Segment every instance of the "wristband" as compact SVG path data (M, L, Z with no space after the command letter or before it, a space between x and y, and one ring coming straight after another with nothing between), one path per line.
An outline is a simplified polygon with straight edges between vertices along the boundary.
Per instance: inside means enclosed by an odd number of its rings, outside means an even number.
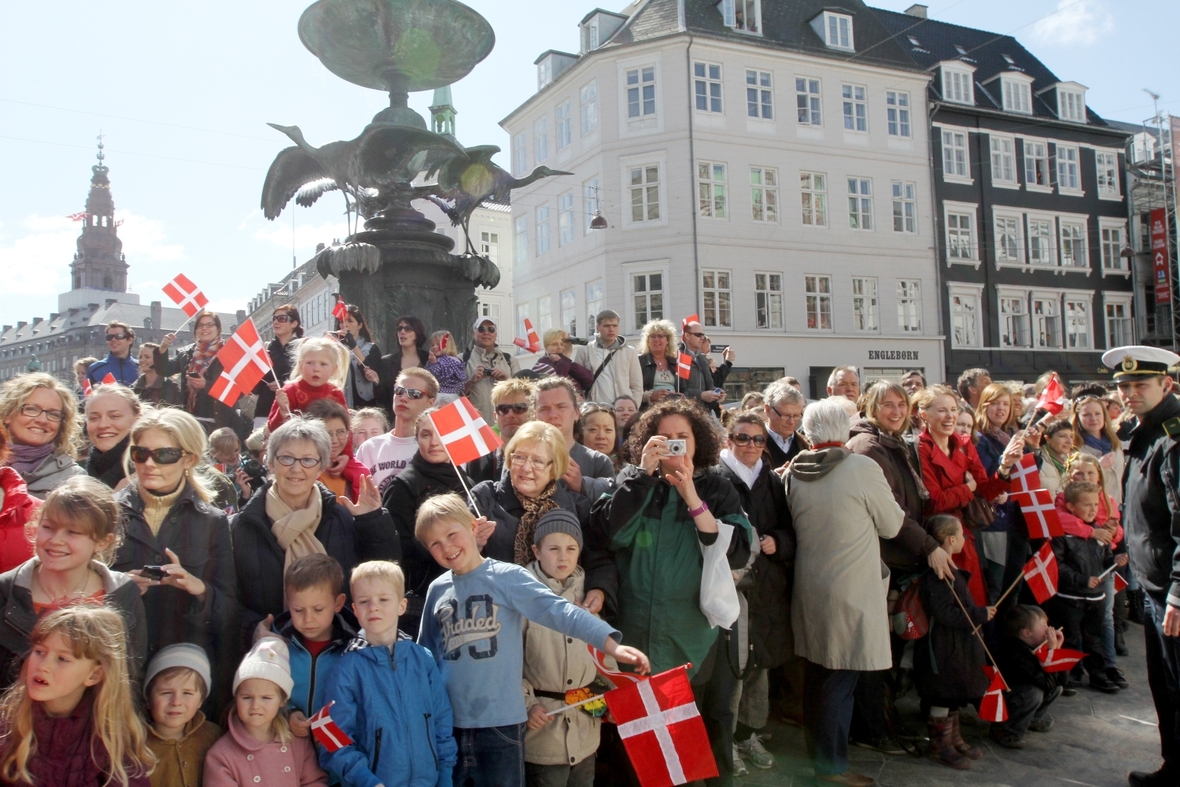
M704 513L710 511L706 502L702 500L700 506L695 509L690 509L689 512L690 516L695 519L698 516Z

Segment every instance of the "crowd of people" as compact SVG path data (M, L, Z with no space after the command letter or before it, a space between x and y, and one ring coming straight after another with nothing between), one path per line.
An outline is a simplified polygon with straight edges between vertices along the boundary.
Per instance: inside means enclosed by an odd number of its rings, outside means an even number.
M850 744L892 754L923 752L940 765L963 770L984 755L959 721L989 690L988 665L1002 670L1009 718L988 728L994 744L1023 749L1053 727L1052 705L1083 690L1116 693L1130 684L1118 665L1129 621L1147 626L1149 674L1160 711L1165 766L1131 784L1176 783L1175 672L1180 603L1171 521L1180 521L1172 438L1180 439L1180 411L1166 363L1138 348L1115 361L1119 393L1099 384L1077 386L1057 415L1036 408L1051 372L1032 384L995 381L983 368L964 371L954 387L929 385L921 372L862 384L857 368L836 367L821 399L809 402L791 376L729 404L724 386L735 356L727 347L716 364L701 324L650 321L633 348L620 333L617 313L598 313L594 338L579 346L562 330L547 331L531 370L502 348L496 319L477 318L470 351L411 315L397 320L397 349L383 355L355 305L326 336L304 337L297 308L275 309L271 374L233 408L209 395L223 339L217 314L196 314L193 344L172 352L175 336L136 349L132 327L106 325L110 355L79 362L77 391L43 372L20 375L0 388L0 707L0 784L138 785L577 785L638 783L603 702L565 707L609 689L589 643L612 669L658 673L685 665L719 772L712 785L776 762L764 742L771 718L804 727L817 783L868 786L874 781L849 769ZM1013 472L1034 460L1066 534L1050 539L1060 572L1060 591L1040 607L1022 581L1024 565L1040 547L1013 492ZM462 395L499 434L502 447L456 467L430 415ZM1070 671L1046 672L1037 654L1046 647L1080 650L1086 657ZM927 734L914 736L895 699L916 688Z

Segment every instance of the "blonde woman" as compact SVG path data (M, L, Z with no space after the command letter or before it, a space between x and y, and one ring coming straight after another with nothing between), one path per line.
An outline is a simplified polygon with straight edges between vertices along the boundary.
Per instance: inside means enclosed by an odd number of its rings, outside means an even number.
M654 320L647 323L642 330L638 348L643 380L643 406L657 404L671 396L681 396L682 381L677 374L677 362L678 354L675 338L675 329L671 322L666 320Z
M78 400L72 392L52 375L38 372L18 376L7 382L0 390L0 421L8 430L11 440L7 465L19 473L27 485L29 493L42 497L68 479L86 472L76 462L76 445L79 435Z

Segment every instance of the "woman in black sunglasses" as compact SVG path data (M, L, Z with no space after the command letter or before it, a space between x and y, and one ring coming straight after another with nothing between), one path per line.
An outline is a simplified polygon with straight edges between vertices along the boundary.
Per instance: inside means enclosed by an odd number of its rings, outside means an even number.
M293 366L294 349L304 333L298 308L292 304L285 304L276 308L272 315L272 331L275 337L268 346L267 350L273 366L273 375L266 375L256 386L253 392L258 398L255 408L254 429L264 427L277 391L289 380Z
M422 321L414 316L408 315L397 318L396 330L397 349L392 353L381 357L378 371L379 377L375 392L375 405L384 409L393 421L394 415L392 408L392 389L397 378L403 370L411 368L426 368L430 362L430 355L427 345L429 336Z

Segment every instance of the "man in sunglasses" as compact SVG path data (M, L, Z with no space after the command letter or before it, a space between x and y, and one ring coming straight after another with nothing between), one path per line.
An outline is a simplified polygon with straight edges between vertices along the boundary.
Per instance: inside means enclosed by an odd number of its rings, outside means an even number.
M693 360L689 377L682 389L686 397L697 399L716 415L720 415L720 404L725 400L725 392L715 390L721 387L732 366L732 351L727 349L722 366L714 373L708 361L709 340L699 322L691 321L682 326L681 350L692 356Z
M418 449L416 434L416 425L420 415L435 404L438 391L438 380L429 372L422 368L412 367L402 371L393 385L392 406L395 417L395 425L391 432L370 438L355 450L355 459L366 467L382 496L389 487L393 479L405 469Z
M467 464L465 470L474 484L485 480L496 481L500 479L505 469L504 448L520 428L532 419L532 408L530 402L534 392L534 385L530 381L518 378L512 378L494 384L491 394L495 415L495 426L504 444L494 452Z
M138 362L131 351L135 341L135 334L131 327L122 322L112 321L105 326L105 336L109 350L106 358L91 365L87 373L87 378L93 387L99 385L108 374L114 377L115 381L129 387L135 383L139 374Z
M463 356L467 366L467 378L462 393L480 413L486 423L492 423L494 418L491 394L494 385L515 375L520 368L516 358L498 349L498 323L490 316L477 317L473 329L474 346Z

